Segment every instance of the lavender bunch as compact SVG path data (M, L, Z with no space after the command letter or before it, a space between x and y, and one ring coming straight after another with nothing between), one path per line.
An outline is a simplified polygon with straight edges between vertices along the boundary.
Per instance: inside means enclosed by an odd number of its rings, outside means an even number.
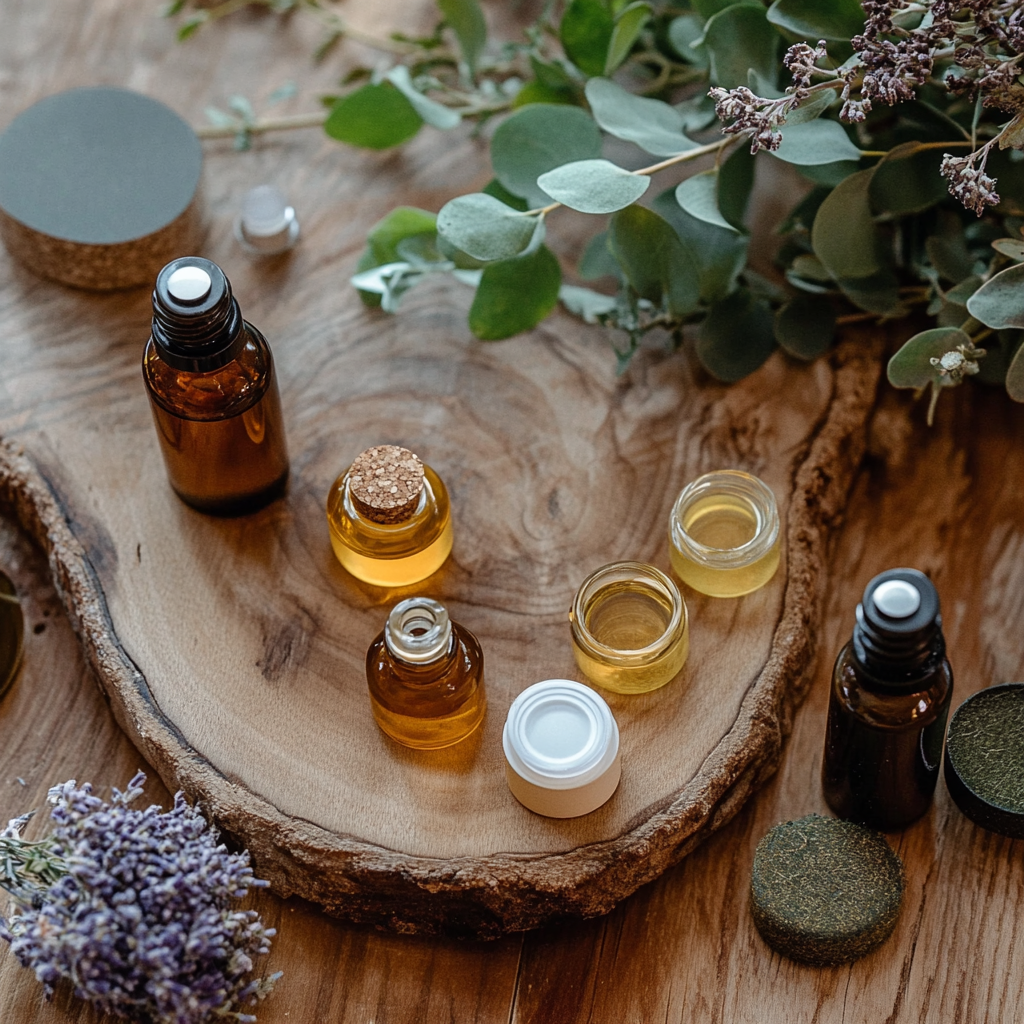
M802 42L790 47L783 61L794 78L786 96L776 99L759 97L746 88L711 89L719 119L730 122L722 131L751 138L751 152L777 149L787 117L813 95L826 90L838 91L843 104L839 118L852 123L863 122L874 104L893 105L916 98L918 88L928 82L942 83L950 93L978 101L980 107L1002 110L1010 119L981 145L972 137L973 152L962 158L946 154L940 172L947 178L950 193L980 216L986 208L1000 203L995 179L986 173L986 162L992 146L1024 148L1024 4L1019 0L863 0L866 19L864 32L851 38L855 56L838 68L829 67L824 42L813 48Z
M41 842L27 842L21 835L30 816L14 819L0 835L0 884L12 895L17 910L7 921L0 916L0 936L8 941L21 964L34 970L49 998L58 980L69 979L77 996L92 1003L98 1010L145 1024L198 1024L215 1018L254 1023L257 1018L238 1009L263 999L280 975L251 979L254 956L267 953L274 929L265 928L255 911L229 910L230 902L267 883L253 878L248 853L230 854L198 811L177 794L173 809L163 814L156 805L139 811L128 806L142 794L145 775L139 772L123 793L114 788L110 804L93 795L91 786L70 781L49 790L53 831Z

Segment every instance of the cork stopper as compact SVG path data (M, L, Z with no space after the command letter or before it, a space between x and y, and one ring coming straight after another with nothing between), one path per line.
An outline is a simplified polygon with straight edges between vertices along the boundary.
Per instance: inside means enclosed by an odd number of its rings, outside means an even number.
M381 524L396 524L408 520L415 510L424 485L424 471L422 462L415 454L402 447L390 445L379 445L367 449L356 458L349 471L350 494L357 510L365 517Z

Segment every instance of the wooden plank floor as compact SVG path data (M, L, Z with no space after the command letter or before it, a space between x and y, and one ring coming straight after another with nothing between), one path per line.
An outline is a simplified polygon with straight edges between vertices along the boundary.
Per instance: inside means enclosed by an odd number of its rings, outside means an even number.
M824 809L818 782L830 661L851 630L854 607L868 578L885 567L910 564L931 573L942 597L947 640L956 678L955 704L983 685L1024 677L1024 411L996 391L967 387L942 398L936 427L929 431L906 394L882 390L869 453L837 539L832 587L825 612L816 680L795 725L780 772L737 818L682 864L601 920L568 923L490 944L464 944L382 934L329 919L307 904L260 894L252 903L280 933L262 968L286 972L277 990L259 1011L260 1024L406 1024L411 1021L628 1024L635 1022L808 1022L1007 1022L1019 1020L1024 998L1024 969L1017 935L1024 920L1024 845L989 835L962 819L940 783L934 810L893 840L906 864L909 882L903 917L885 947L852 966L827 971L798 966L769 953L750 924L746 897L754 846L768 828L781 820ZM96 81L125 84L162 97L195 122L203 106L244 88L239 68L258 66L264 93L306 68L309 39L285 32L273 36L261 18L178 51L148 4L103 0L65 7L58 19L47 5L6 0L0 46L0 124L47 91ZM0 706L0 819L42 806L48 786L68 778L122 786L143 761L118 728L79 655L77 643L47 577L45 563L7 519L0 518L0 561L25 597L27 624L25 667ZM63 989L51 1004L43 1004L38 983L0 946L0 1022L6 1024L99 1023ZM25 395L13 394L3 380L18 345L1 330L6 313L0 307L0 434L32 417ZM162 83L175 61L195 66L186 95L168 96ZM332 260L358 247L361 226L346 225ZM254 175L271 166L272 149L251 154ZM325 71L309 72L309 93L329 83ZM148 791L156 801L169 799L154 775ZM389 194L373 200L385 208L401 200ZM225 204L214 186L211 202Z

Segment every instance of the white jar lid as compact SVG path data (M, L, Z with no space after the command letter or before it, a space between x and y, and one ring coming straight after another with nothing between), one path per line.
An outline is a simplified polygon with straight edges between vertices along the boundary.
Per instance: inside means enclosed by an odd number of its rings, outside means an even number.
M619 747L619 730L609 707L599 694L581 683L564 679L551 679L532 684L518 696L510 707L503 732L503 747L508 764L521 778L544 789L567 790L582 787L601 777L616 763Z

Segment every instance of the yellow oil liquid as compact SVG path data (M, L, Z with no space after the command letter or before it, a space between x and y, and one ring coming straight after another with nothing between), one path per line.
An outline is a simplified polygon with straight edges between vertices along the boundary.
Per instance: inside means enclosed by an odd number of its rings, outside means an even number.
M584 609L583 618L587 633L602 647L612 648L614 653L607 653L591 645L573 632L573 650L578 667L597 686L619 693L639 693L651 691L668 683L682 669L688 654L688 625L685 616L675 637L668 638L663 651L653 653L645 650L663 639L672 619L672 604L667 596L637 581L615 581L600 589Z
M486 704L482 687L476 690L473 697L456 712L435 718L424 718L397 713L385 707L371 695L372 712L379 727L394 740L406 746L423 750L441 749L455 744L467 738L478 728L484 717Z
M424 466L424 487L418 506L408 520L394 524L379 524L360 515L351 501L346 473L335 481L327 500L327 517L332 547L337 558L345 569L364 582L385 587L407 586L425 579L440 568L452 550L453 534L449 497L444 484L429 466Z
M718 597L735 597L750 593L760 588L774 576L780 561L780 543L778 539L762 556L746 564L721 566L698 561L672 543L669 549L673 568L682 581L701 593ZM730 495L712 495L695 501L687 510L682 525L687 535L704 547L723 552L736 549L753 540L760 526L756 512L746 501Z

